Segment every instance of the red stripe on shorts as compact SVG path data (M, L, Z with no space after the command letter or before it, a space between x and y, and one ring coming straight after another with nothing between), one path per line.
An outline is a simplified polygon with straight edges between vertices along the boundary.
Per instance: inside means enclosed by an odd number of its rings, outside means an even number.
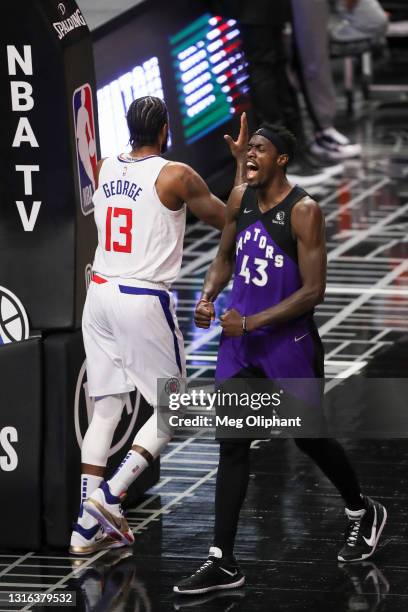
M94 273L92 275L92 281L98 284L102 284L107 282L107 280L98 275Z

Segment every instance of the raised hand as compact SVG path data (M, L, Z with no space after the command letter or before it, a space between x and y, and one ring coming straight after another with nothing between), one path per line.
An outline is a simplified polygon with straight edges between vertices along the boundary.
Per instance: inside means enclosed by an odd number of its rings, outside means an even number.
M224 135L224 138L228 145L230 149L232 156L236 159L246 156L248 144L248 126L246 114L247 113L243 112L240 119L240 128L239 135L235 141L230 135Z

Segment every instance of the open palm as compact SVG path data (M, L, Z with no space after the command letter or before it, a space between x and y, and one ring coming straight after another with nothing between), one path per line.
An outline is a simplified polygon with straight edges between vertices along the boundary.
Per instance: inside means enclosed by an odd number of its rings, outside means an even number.
M246 114L247 113L243 112L240 119L240 130L237 139L235 140L229 135L224 135L224 138L227 143L234 158L236 159L246 155L248 144L248 126Z

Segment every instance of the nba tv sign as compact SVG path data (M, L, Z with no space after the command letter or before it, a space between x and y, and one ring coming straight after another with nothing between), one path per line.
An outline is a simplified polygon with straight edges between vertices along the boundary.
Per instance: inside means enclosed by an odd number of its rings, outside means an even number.
M19 113L16 117L18 120L12 144L13 152L22 148L26 150L28 146L31 150L30 163L16 163L13 168L20 178L21 189L24 199L15 201L24 231L33 232L42 202L35 200L31 202L31 210L26 198L33 195L33 182L37 180L41 165L32 162L37 157L36 150L40 147L30 121L30 116L35 105L35 97L32 82L34 74L31 45L22 45L18 47L14 45L7 45L7 52L8 74L10 79L11 101L11 109L13 113Z
M88 216L93 210L92 196L95 190L96 171L97 163L96 157L95 126L93 111L93 103L91 86L87 83L74 90L73 97L73 108L75 132L76 151L79 189L81 208L83 214Z

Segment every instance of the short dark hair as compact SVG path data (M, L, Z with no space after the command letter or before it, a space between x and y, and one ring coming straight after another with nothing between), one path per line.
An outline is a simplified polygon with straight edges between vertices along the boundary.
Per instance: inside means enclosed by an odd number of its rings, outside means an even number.
M129 107L127 114L127 122L130 135L130 143L133 148L149 145L154 145L157 141L160 131L168 121L168 114L166 104L160 98L152 96L144 96L133 101Z
M284 143L288 152L289 161L293 161L292 160L295 154L296 148L297 140L294 134L285 127L281 125L277 124L272 124L267 122L263 122L258 128L265 128L270 131L277 135Z

